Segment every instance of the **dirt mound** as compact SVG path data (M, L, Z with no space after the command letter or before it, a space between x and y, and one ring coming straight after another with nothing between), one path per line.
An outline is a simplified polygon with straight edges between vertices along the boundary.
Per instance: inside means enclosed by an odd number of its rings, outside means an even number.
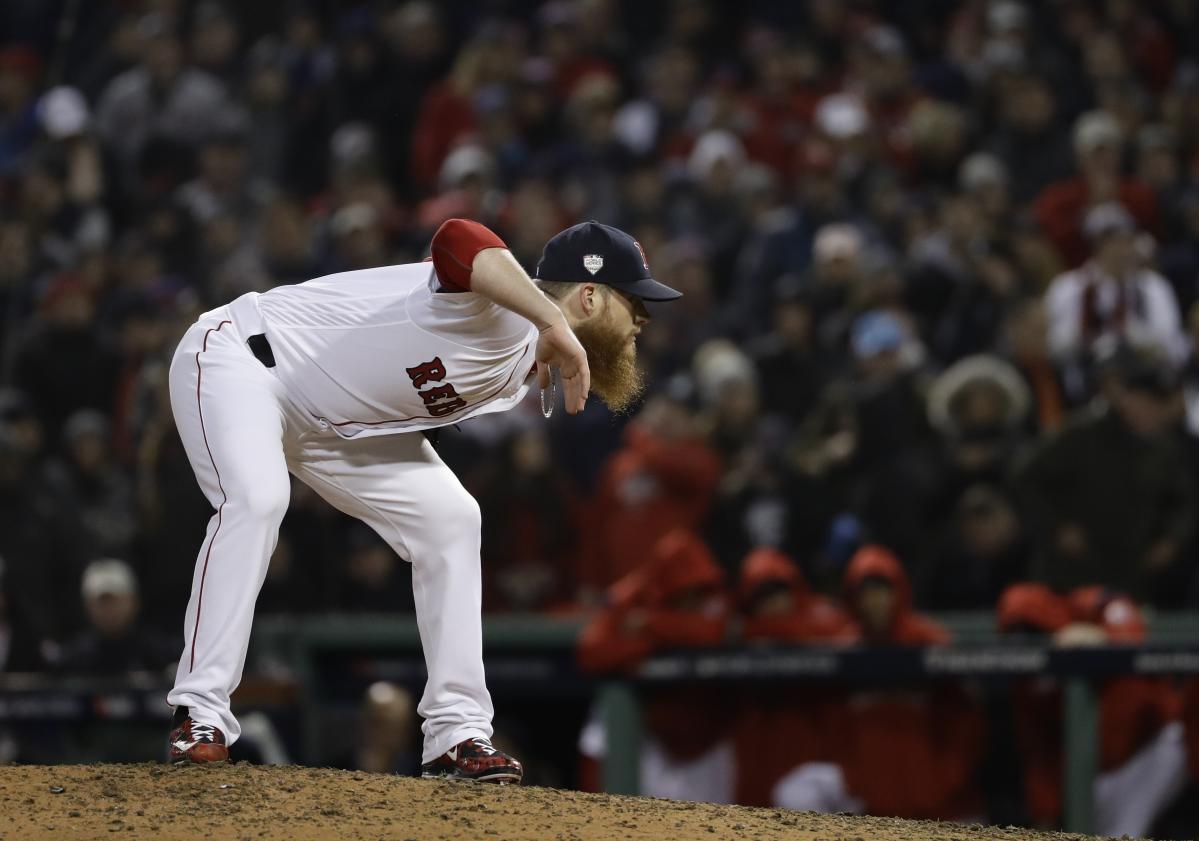
M530 839L556 841L646 841L664 839L783 839L833 841L912 839L932 841L973 841L1082 838L1018 830L837 816L568 792L542 788L437 782L402 777L321 769L236 765L208 768L144 764L79 766L12 766L0 768L0 839L28 841L119 838L258 841L336 839L415 839Z

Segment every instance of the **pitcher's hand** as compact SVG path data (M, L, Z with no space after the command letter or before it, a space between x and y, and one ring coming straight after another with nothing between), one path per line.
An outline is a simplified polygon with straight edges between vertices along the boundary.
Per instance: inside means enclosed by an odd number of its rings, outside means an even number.
M575 414L583 410L590 387L590 374L585 350L563 318L541 330L536 353L539 387L546 388L551 380L550 367L558 367L564 387L564 405L568 413Z

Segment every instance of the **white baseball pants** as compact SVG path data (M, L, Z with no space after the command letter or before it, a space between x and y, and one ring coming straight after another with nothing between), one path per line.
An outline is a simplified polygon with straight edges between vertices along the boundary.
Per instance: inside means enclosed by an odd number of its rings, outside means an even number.
M185 646L168 703L188 706L195 721L220 727L231 744L240 736L240 726L230 710L230 696L241 680L256 601L289 502L291 472L331 504L371 526L403 558L413 563L413 598L429 678L417 710L424 718L423 762L431 761L465 738L492 736L493 706L485 684L481 635L480 508L419 432L346 440L324 429L292 403L279 379L248 350L246 338L263 330L255 305L244 298L202 316L185 334L172 360L169 381L173 415L198 482L215 510L199 552L185 618Z

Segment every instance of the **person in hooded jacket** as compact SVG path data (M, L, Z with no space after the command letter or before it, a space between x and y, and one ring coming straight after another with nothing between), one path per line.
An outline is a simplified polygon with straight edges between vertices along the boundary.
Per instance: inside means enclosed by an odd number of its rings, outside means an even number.
M845 811L910 818L974 821L983 813L983 803L976 777L985 751L986 731L981 705L961 687L951 684L929 688L872 688L851 693L843 703L829 706L822 725L829 741L823 760L799 766L774 786L773 798L776 805L815 811ZM898 558L883 546L865 545L852 556L844 575L844 590L855 638L864 646L932 646L950 642L948 630L912 610L909 581Z
M655 542L647 564L626 574L608 589L607 604L583 630L578 647L578 661L584 671L597 674L631 672L653 653L665 649L714 647L725 639L730 610L723 574L707 546L692 531L674 530ZM641 793L652 796L711 802L732 802L734 794L734 751L727 733L734 718L725 693L707 683L699 687L683 684L658 687L643 694L641 707L646 734L640 758ZM607 753L606 731L594 710L580 737L580 789L598 791L602 761Z
M585 603L591 593L599 593L631 571L652 566L649 557L658 539L677 529L697 529L711 506L721 474L720 458L703 438L692 411L680 401L661 395L648 400L637 416L625 427L623 447L611 456L602 472L591 508L594 523L581 554L580 582Z
M1100 692L1099 772L1094 785L1095 831L1103 836L1144 836L1186 784L1185 754L1178 696L1168 678L1129 676L1106 680ZM1147 635L1143 616L1127 596L1096 586L1082 587L1061 595L1040 584L1023 583L1010 586L1001 597L998 612L999 630L1009 634L1051 635L1055 644L1067 646L1141 643ZM1061 692L1058 681L1045 677L1020 680L1011 688L1017 747L1023 765L1025 798L1031 820L1042 826L1057 826L1062 813L1063 737Z
M823 725L828 707L842 703L845 693L837 688L806 683L771 686L765 692L759 684L749 688L737 720L734 737L737 756L737 803L758 807L773 805L771 793L778 781L796 766L819 760L824 755L826 736ZM742 637L753 646L819 646L852 644L856 634L849 616L835 601L812 592L794 560L773 548L760 547L750 552L742 561L737 596L742 619Z

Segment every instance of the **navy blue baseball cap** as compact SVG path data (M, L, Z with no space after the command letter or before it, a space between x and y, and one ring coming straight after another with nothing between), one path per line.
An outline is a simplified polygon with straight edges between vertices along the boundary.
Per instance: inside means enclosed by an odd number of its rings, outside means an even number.
M666 301L681 297L682 293L653 279L644 252L639 243L628 234L616 228L589 220L562 231L547 241L535 272L536 277L546 281L602 284L647 301Z

